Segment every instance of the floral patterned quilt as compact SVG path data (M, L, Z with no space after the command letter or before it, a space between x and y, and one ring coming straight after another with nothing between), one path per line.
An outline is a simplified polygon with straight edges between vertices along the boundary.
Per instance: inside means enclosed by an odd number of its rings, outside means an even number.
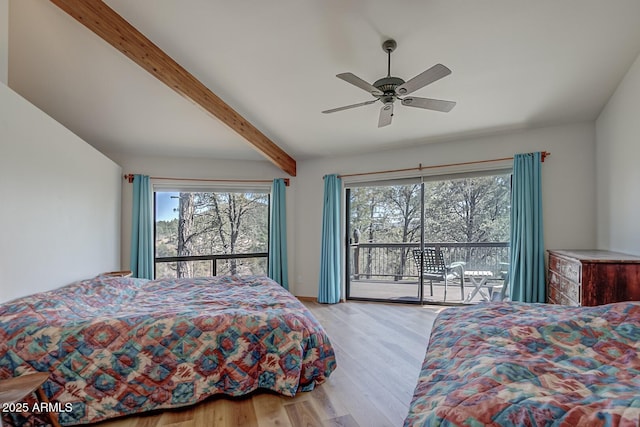
M543 304L495 303L448 309L439 314L433 326L430 342L404 426L640 426L640 303L629 302L593 307L571 307Z
M47 292L33 295L0 305L0 379L36 371L50 371L50 378L43 387L51 402L73 403L73 411L62 411L59 418L62 425L81 424L154 409L177 407L192 404L214 394L243 395L260 388L271 390L292 397L299 391L308 391L324 381L336 367L333 348L321 325L297 299L272 280L259 276L223 276L206 278L149 281L140 279L99 277Z

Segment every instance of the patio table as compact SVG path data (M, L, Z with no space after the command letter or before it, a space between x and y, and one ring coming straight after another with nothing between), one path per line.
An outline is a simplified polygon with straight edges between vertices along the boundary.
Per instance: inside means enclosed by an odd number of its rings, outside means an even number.
M480 294L483 300L488 302L492 299L490 295L492 286L488 286L487 283L488 280L493 277L492 271L473 270L465 271L465 277L469 279L472 284L473 284L474 288L467 297L464 302L469 304L477 294ZM483 289L484 288L489 289L489 294Z

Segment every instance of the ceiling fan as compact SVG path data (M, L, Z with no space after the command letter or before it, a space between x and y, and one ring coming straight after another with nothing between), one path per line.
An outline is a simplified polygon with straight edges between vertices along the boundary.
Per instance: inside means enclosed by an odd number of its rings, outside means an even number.
M452 70L441 64L437 64L406 82L400 78L391 76L391 54L398 45L394 40L390 39L383 42L382 47L388 56L388 75L370 84L351 73L340 73L337 77L370 93L375 99L359 103L322 111L326 114L363 106L380 101L384 104L380 111L378 127L383 127L391 124L394 108L394 102L399 99L403 105L448 113L456 104L456 102L427 98L405 96L450 74Z

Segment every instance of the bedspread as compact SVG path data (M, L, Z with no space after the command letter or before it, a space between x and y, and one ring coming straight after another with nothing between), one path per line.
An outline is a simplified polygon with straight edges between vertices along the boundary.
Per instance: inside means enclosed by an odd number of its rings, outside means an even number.
M426 355L404 426L640 426L640 303L619 303L595 307L571 307L541 304L507 303L493 303L445 310L436 318Z
M327 335L312 314L292 295L272 280L258 276L223 276L208 278L148 281L140 279L100 277L13 301L0 306L0 377L4 378L34 371L50 371L50 378L43 387L52 402L73 403L73 411L60 413L60 422L64 425L94 422L102 419L154 409L176 407L192 404L214 394L243 395L262 387L290 397L298 391L306 391L323 382L335 368L334 352Z

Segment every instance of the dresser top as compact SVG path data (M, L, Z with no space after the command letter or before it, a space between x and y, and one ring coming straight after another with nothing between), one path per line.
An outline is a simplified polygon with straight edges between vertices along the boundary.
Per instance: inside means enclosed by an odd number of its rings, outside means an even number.
M549 253L564 257L576 259L583 262L602 263L640 263L640 257L628 254L603 250L597 250L548 250Z

